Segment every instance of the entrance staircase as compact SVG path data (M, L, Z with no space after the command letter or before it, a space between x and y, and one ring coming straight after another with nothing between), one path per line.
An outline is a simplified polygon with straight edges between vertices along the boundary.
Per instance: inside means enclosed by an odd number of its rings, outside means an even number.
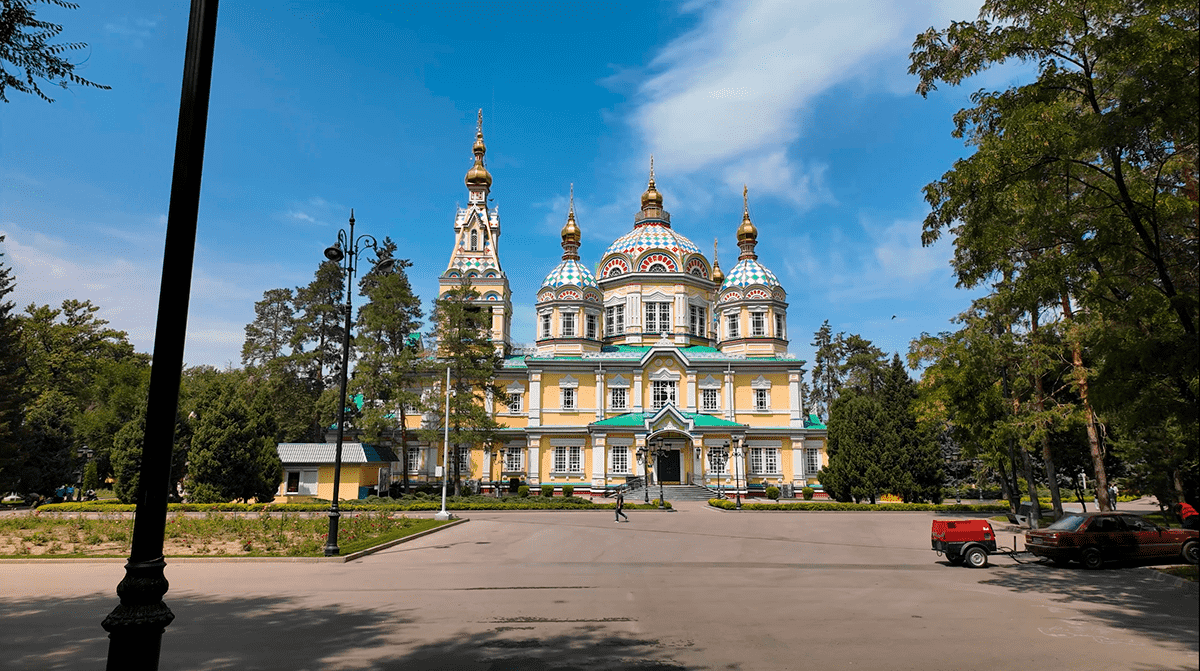
M664 484L662 488L663 496L666 501L707 501L713 498L720 498L721 495L706 487L689 484ZM637 503L645 500L646 494L641 486L625 491L625 500L629 503ZM657 500L659 496L659 486L651 483L648 494L651 501Z

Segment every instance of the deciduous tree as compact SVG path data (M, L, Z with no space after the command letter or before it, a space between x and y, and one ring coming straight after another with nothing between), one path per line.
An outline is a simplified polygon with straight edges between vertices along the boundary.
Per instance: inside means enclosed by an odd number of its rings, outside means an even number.
M0 0L0 101L8 102L5 90L10 88L23 93L32 93L47 102L54 102L39 88L38 81L45 80L66 90L71 84L108 90L112 87L91 82L74 73L77 65L62 57L65 52L86 49L87 43L51 43L62 31L62 25L37 19L32 5L40 2L68 9L78 9L78 4L61 0Z

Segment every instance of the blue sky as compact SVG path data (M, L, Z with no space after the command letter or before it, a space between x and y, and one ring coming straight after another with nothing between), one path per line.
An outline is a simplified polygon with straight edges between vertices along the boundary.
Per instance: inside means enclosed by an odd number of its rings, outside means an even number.
M920 191L968 150L950 135L953 115L977 88L1005 88L1021 70L1004 69L922 100L905 70L916 33L977 16L979 2L789 2L471 3L225 2L219 18L186 360L190 364L239 365L245 326L264 290L306 284L353 207L359 232L396 239L417 291L428 303L449 257L455 207L463 204L477 109L482 108L493 197L501 218L500 254L515 295L514 339L532 342L534 292L562 254L558 237L573 182L585 261L593 265L610 242L630 229L653 152L657 179L675 228L708 252L718 237L723 268L734 266L743 182L748 185L761 259L789 291L791 350L811 362L810 340L823 320L901 354L919 333L944 331L975 294L954 288L948 240L923 249L918 236L927 208ZM47 89L55 104L14 93L0 111L0 225L6 262L16 270L18 306L88 298L144 352L152 347L187 22L188 3L83 1L76 12L38 5L39 16L65 24L61 40L89 42L78 73L113 89Z

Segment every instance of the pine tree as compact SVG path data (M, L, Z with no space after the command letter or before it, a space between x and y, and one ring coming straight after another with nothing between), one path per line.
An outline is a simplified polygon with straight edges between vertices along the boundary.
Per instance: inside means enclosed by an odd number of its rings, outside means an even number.
M875 504L879 495L887 492L888 476L885 461L878 452L885 443L886 413L879 399L854 389L845 389L833 404L829 420L828 443L829 463L818 475L820 481L834 498L843 501L866 499Z
M419 332L423 314L419 299L413 292L405 270L412 265L408 260L396 260L389 271L368 273L360 283L362 293L369 301L359 309L356 345L359 356L352 387L374 403L365 404L361 424L366 441L378 441L386 436L395 439L395 431L399 431L397 450L402 466L402 490L407 493L409 469L407 446L408 431L406 425L410 410L421 404L420 380L428 371L428 362L420 348ZM393 256L396 246L390 238L385 238L372 267Z
M115 433L111 440L111 468L114 478L114 492L123 503L137 503L139 488L146 419L146 399L144 393L137 413ZM178 498L178 488L185 478L192 432L192 426L181 410L177 414L174 441L172 447L170 478L167 485L169 499L174 500Z
M20 451L18 446L19 434L23 421L26 398L26 369L21 345L18 316L12 312L14 305L11 301L5 302L5 296L15 289L15 281L10 270L2 261L4 252L0 251L0 391L0 427L0 491L8 492L16 489ZM0 236L1 244L5 236Z
M502 363L502 358L491 339L491 313L478 305L479 295L467 278L460 286L447 292L434 302L432 339L437 343L438 366L434 368L435 392L429 396L427 408L437 419L436 427L440 427L444 418L444 370L450 368L450 454L456 457L464 450L495 440L500 426L492 417L485 405L488 397L500 395L504 390L494 382L494 375ZM454 458L451 467L457 496L461 490L461 476L460 459ZM425 431L426 438L432 442L440 439L440 431L432 427Z
M297 322L293 305L293 293L291 289L279 288L264 291L263 299L255 303L255 320L245 327L246 338L242 350L242 364L249 366L266 366L285 356L296 337Z
M900 496L904 502L941 501L941 489L944 477L939 449L930 432L919 425L915 411L916 384L908 375L898 355L894 354L891 364L884 374L881 397L886 418L883 438L885 445L881 452L889 469L889 491Z
M840 333L835 336L832 332L829 321L825 320L820 328L814 335L814 339L811 345L816 348L814 359L814 366L811 373L812 386L811 405L813 412L826 419L830 418L830 411L841 385L840 368L842 361L842 343L844 334Z
M345 317L344 292L345 274L339 263L327 260L320 264L311 283L304 287L297 287L293 304L300 319L293 335L292 351L298 367L311 378L319 389L337 386L340 374L341 350L345 332L344 321Z

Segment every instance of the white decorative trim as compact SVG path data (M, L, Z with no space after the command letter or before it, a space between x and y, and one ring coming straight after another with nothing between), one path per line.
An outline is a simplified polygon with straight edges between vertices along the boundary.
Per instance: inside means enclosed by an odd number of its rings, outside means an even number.
M772 385L771 381L766 379L763 375L759 375L756 379L751 382L751 389L771 389Z
M673 302L673 296L666 294L659 290L653 291L653 293L642 295L642 302Z
M583 447L586 441L582 438L559 438L551 437L549 442L551 447Z
M629 447L634 444L634 439L626 437L608 437L606 439L607 445L611 447L616 446Z
M757 440L746 440L746 447L757 448L781 448L781 440Z
M698 382L698 387L701 389L720 389L722 382L709 374Z
M606 381L606 386L609 388L628 388L630 384L629 380L622 375L618 374L610 380Z
M578 388L579 385L578 380L571 375L567 374L559 381L558 385L560 389L565 388Z
M649 380L654 381L679 381L681 377L679 373L671 370L664 367L648 375Z
M525 388L519 381L515 381L509 385L505 388L506 392L511 393L524 393Z

